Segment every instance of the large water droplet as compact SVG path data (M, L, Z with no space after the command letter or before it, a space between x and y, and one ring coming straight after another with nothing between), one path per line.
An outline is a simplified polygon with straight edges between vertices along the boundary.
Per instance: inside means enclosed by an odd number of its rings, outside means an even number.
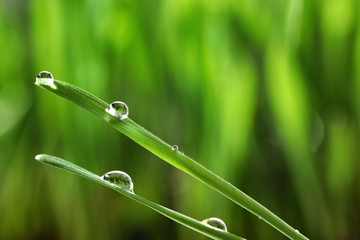
M227 231L227 228L225 224L222 220L218 218L212 217L213 218L209 218L202 221L202 223L203 223L209 226L219 230L226 231Z
M124 103L120 101L116 101L112 103L111 103L108 108L105 109L106 111L107 112L113 116L122 120L128 117L129 111L128 106Z
M173 151L178 151L179 149L180 148L176 145L173 145L172 148Z
M132 192L133 194L133 183L131 178L127 173L120 171L110 171L102 176L101 178L114 184L121 188L121 189Z
M46 71L42 71L37 75L35 84L40 85L40 84L45 85L54 86L54 81L53 76L50 72Z

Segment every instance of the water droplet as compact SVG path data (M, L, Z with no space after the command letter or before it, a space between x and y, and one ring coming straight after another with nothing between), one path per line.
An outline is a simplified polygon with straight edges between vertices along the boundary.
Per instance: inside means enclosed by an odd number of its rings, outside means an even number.
M172 148L173 151L178 151L179 149L180 148L176 145L173 145Z
M203 223L209 226L219 230L226 231L227 231L227 228L225 224L222 220L218 218L212 217L213 218L209 218L202 221L202 223Z
M261 220L262 220L262 217L259 216L258 218Z
M35 84L40 85L45 85L54 86L54 81L53 76L50 72L46 71L42 71L37 75Z
M299 230L296 229L295 232L299 234L300 234Z
M113 116L122 120L128 117L129 111L128 106L124 103L120 101L116 101L112 103L111 103L108 108L105 109L106 111L107 112Z
M101 178L112 183L116 185L122 189L128 191L133 192L133 183L131 178L127 173L120 171L110 171L102 176Z

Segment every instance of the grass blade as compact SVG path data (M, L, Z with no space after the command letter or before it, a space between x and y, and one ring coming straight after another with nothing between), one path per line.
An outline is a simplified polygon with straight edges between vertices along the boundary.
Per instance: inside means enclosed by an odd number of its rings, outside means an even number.
M39 86L56 94L85 109L99 117L116 129L143 147L164 160L206 184L231 200L260 218L291 239L297 239L302 240L307 238L259 203L228 182L207 169L189 157L178 151L173 151L171 146L136 123L129 118L122 120L117 119L105 111L109 104L89 93L75 86L59 80L54 80L54 86L37 84Z
M214 239L242 240L243 238L237 236L228 232L221 231L211 227L209 227L194 219L170 209L167 208L155 203L140 196L119 188L115 185L109 182L104 180L99 176L93 173L74 164L57 157L45 154L40 154L34 158L40 162L41 162L76 174L93 181L103 185L116 191L146 206L175 221L198 232L203 234Z

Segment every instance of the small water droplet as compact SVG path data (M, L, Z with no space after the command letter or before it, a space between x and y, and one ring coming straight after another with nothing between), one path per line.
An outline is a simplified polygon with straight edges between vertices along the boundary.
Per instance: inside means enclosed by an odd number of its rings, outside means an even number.
M261 220L262 220L262 217L259 216L258 218Z
M209 226L219 230L226 231L227 231L227 228L225 224L222 220L218 218L212 217L213 218L209 218L202 221L202 223L203 223Z
M179 149L180 148L176 145L173 145L172 148L173 151L178 151Z
M116 185L122 189L133 193L133 183L131 178L127 173L120 171L110 171L102 176L101 178L104 180L108 181Z
M46 71L42 71L37 75L35 84L40 85L45 85L54 86L54 81L53 76L50 72Z
M295 232L299 234L300 234L299 230L296 229Z
M128 117L129 111L128 106L124 103L120 101L116 101L112 103L111 103L108 108L105 109L106 111L107 112L113 116L122 120Z

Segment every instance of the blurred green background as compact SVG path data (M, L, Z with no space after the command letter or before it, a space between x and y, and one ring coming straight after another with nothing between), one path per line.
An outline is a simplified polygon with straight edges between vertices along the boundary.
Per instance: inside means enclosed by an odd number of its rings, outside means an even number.
M43 70L51 71L55 78L78 86L109 102L120 100L128 103L131 118L170 144L177 144L185 153L224 178L260 202L311 239L360 239L360 179L359 175L360 143L360 2L356 0L289 1L229 0L132 1L128 0L81 1L59 0L1 0L0 10L0 239L207 239L201 235L173 222L127 198L90 181L35 162L34 155L41 153L56 155L101 175L110 170L123 170L133 178L135 192L149 199L200 220L214 216L226 221L229 231L249 239L286 239L280 233L218 193L159 159L86 111L34 85L36 75Z

